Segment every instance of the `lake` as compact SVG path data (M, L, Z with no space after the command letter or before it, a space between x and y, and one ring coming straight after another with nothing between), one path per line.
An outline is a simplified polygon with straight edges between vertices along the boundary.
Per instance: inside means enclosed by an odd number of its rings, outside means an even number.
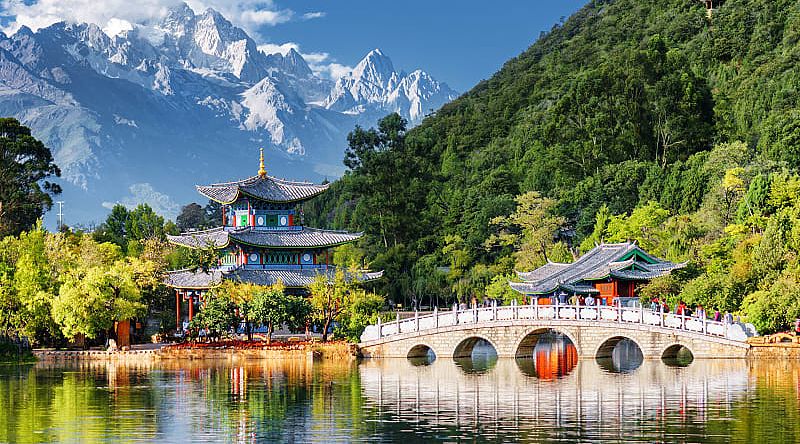
M126 365L93 362L69 365L0 366L0 442L431 442L615 442L689 441L800 443L800 361L697 360L691 363L642 360L632 348L620 345L609 361L578 360L572 345L558 338L544 338L528 359L498 359L488 350L477 347L471 359L406 360L392 359L352 363L296 361L253 361L243 365L200 361Z

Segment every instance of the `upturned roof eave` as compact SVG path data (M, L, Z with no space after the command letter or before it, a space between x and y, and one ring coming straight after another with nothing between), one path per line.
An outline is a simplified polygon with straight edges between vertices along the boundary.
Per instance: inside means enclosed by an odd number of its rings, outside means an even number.
M315 197L328 190L331 184L323 184L319 185L305 182L287 183L291 186L299 186L311 188L315 190L307 195L302 197L286 199L272 199L261 196L258 196L243 189L243 185L246 181L255 179L257 178L249 178L242 181L207 185L195 185L196 190L205 197L220 204L227 205L234 203L242 196L246 196L255 199L271 203L293 203L305 201ZM236 188L236 192L231 201L222 200L210 194L208 194L203 190L213 189L216 188ZM274 178L267 176L273 183L286 182Z

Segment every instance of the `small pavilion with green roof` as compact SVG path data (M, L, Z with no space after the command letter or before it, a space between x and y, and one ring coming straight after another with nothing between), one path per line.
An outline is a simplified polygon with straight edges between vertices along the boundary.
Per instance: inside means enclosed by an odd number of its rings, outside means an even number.
M622 300L636 298L636 285L648 282L657 277L666 275L674 270L685 267L686 263L674 263L654 257L632 242L610 244L600 244L572 263L556 263L550 262L533 271L517 273L522 282L510 282L510 286L518 292L535 299L542 304L554 303L560 296L591 295L599 300L601 305L611 305L616 297Z

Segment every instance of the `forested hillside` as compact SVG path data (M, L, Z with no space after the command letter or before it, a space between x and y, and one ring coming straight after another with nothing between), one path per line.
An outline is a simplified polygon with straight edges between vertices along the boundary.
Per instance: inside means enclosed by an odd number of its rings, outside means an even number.
M524 270L551 260L565 261L599 241L636 240L662 258L691 262L685 273L653 282L644 292L741 313L763 331L781 329L800 314L800 175L800 66L800 3L789 0L728 0L709 20L702 2L691 0L594 0L493 75L407 133L399 116L389 116L374 130L354 129L345 163L350 170L331 190L306 208L306 215L322 218L313 224L366 231L367 235L360 247L373 268L386 268L385 292L398 302L438 303L487 295L509 297L506 282L515 269Z

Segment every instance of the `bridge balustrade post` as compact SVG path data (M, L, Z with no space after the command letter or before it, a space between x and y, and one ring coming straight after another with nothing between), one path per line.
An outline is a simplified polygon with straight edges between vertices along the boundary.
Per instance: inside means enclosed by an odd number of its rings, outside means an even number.
M380 316L379 316L377 320L377 325L379 333L379 337L380 339L383 335L382 334L382 324Z
M418 310L415 310L415 331L419 332L420 328L419 318L419 314Z
M459 324L458 304L456 301L453 306L453 310L454 318L455 318L454 323L455 325Z
M539 305L537 302L534 306L534 316L536 320L539 320ZM556 316L557 318L557 313Z
M478 314L477 303L474 303L472 308L473 316L473 323L478 323Z
M434 326L437 330L439 326L439 321L438 316L439 318L438 311L438 306L435 306L433 312L434 322Z
M707 329L707 324L708 320L704 313L703 318L703 334L706 335L708 334Z
M644 307L639 306L641 307L638 308L639 314L639 322L640 324L644 324Z
M601 316L601 312L599 303L599 299L597 302L599 304L595 306L596 312L596 319L597 321L601 321L602 320Z
M497 302L498 301L494 300L492 302L492 320L495 321L497 320Z

